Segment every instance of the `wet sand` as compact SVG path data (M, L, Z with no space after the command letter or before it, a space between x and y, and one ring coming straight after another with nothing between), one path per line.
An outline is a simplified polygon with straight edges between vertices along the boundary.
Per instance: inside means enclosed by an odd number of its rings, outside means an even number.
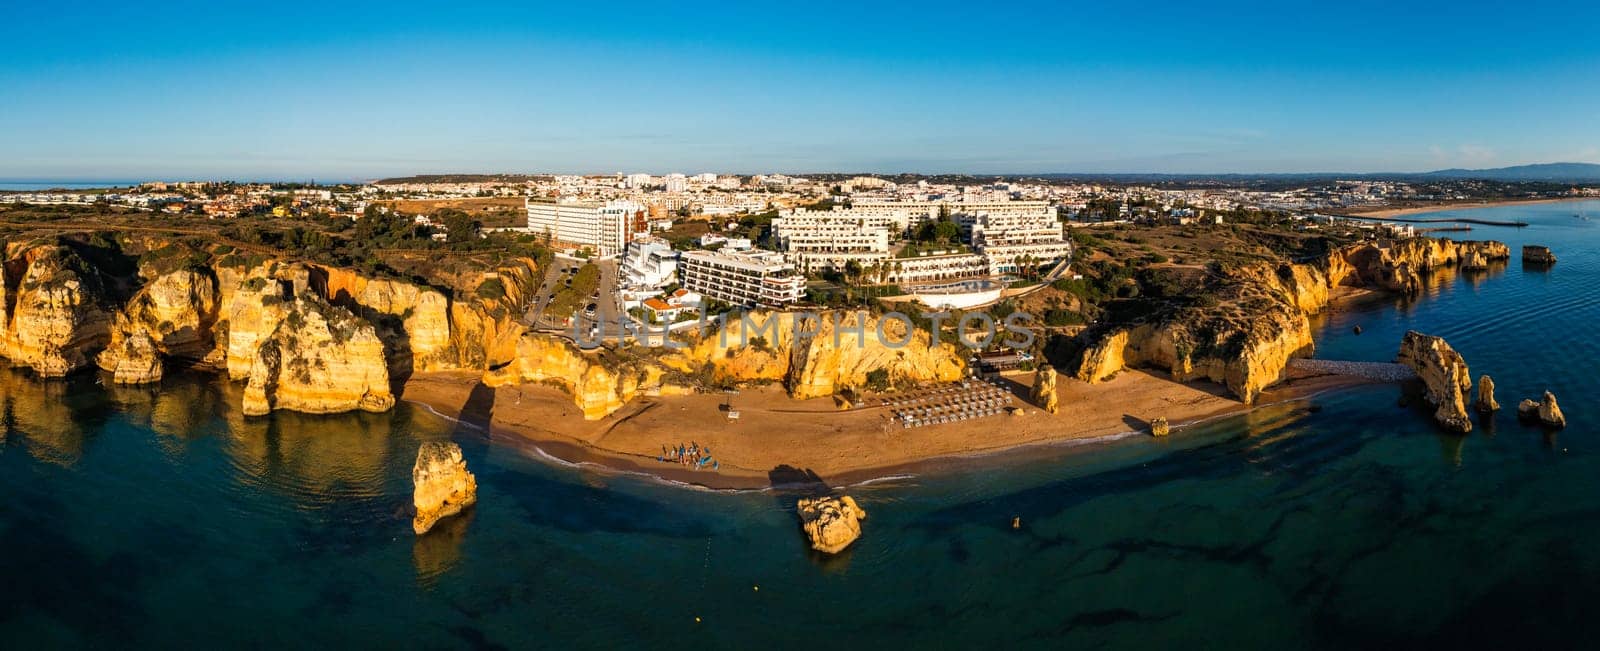
M587 422L562 390L539 384L492 388L482 385L476 372L421 373L407 380L402 398L482 428L495 442L530 446L567 463L592 463L622 471L643 473L674 481L724 490L821 483L837 486L893 475L920 473L961 462L959 458L997 453L1027 454L1028 448L1147 430L1149 418L1166 417L1173 426L1172 436L1182 436L1184 425L1250 410L1217 385L1200 382L1185 385L1148 371L1130 370L1095 386L1065 377L1058 384L1061 413L1050 415L1025 400L1032 372L1007 373L1001 384L1014 394L1022 415L1001 415L905 430L877 400L842 410L831 399L793 400L777 385L748 389L730 398L738 420L728 418L724 394L640 397L604 419ZM1347 376L1293 377L1261 395L1258 405L1275 404L1366 381ZM717 470L695 470L657 459L663 448L693 442L709 448L721 467Z

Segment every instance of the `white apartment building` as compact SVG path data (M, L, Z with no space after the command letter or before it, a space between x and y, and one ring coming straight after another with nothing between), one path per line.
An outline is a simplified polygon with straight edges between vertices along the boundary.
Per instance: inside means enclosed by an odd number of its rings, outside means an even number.
M669 193L682 193L688 190L688 180L685 175L678 173L674 173L664 177L663 182L665 191Z
M968 253L934 255L906 258L897 258L888 262L887 282L899 284L913 284L984 276L990 273L989 259L984 255Z
M970 239L974 246L982 248L985 244L1009 244L1060 241L1064 239L1063 227L1053 212L1023 214L1013 213L979 213L961 218L961 223L970 233Z
M762 306L775 307L799 301L804 294L805 280L776 252L762 251L724 252L718 251L689 251L683 253L680 260L684 288L710 298L741 306Z
M629 242L619 264L621 283L623 287L636 290L656 289L671 283L676 279L678 267L679 253L673 250L670 244L662 240L654 238L640 238Z
M1045 264L1071 256L1073 248L1070 242L1065 240L1007 244L991 244L984 247L981 254L988 260L990 275L996 275L1019 272L1024 266Z
M648 214L645 206L632 201L622 200L599 203L581 202L565 199L527 198L525 202L528 218L528 231L548 236L553 246L567 250L588 249L600 257L616 256L622 254L626 246L634 237L648 232Z
M637 189L649 187L654 184L654 180L652 176L648 174L636 173L627 175L624 179L624 183L627 188L633 189Z
M914 226L924 221L938 218L942 212L947 212L952 218L983 213L999 216L1006 215L1026 215L1055 214L1048 201L867 201L852 202L851 211L892 214L903 210L909 217L909 225Z
M773 237L789 262L805 273L844 269L853 261L865 270L884 263L889 257L890 230L881 224L888 224L897 237L901 231L893 220L850 216L849 211L798 211L793 215L775 218L772 223Z
M831 210L819 210L797 209L783 212L772 221L775 232L781 223L790 228L798 229L834 223L856 223L861 227L886 229L893 237L897 237L908 230L915 223L920 223L920 214L914 216L912 210L902 209L871 209L841 208L837 207Z

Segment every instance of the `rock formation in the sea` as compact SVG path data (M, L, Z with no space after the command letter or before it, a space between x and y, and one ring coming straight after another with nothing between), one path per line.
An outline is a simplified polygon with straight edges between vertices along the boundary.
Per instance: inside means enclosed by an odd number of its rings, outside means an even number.
M1157 417L1150 421L1150 432L1153 437L1166 437L1170 432L1170 425L1168 421L1165 417Z
M136 384L159 381L162 376L162 361L167 358L197 361L207 357L215 348L213 333L218 317L218 292L215 280L207 270L186 268L159 275L139 290L117 314L111 330L110 345L96 358L100 368L113 373L115 383Z
M1524 399L1519 405L1518 410L1519 417L1528 420L1535 420L1547 426L1557 428L1565 428L1566 420L1553 393L1546 390L1541 400Z
M468 471L459 445L452 442L428 441L420 446L413 470L413 500L416 512L413 522L413 529L418 536L426 533L441 519L455 515L475 503L477 485L474 475Z
M1475 407L1479 412L1487 414L1499 410L1500 406L1495 398L1493 381L1489 375L1485 374L1480 377L1477 388L1477 394L1474 403Z
M1537 264L1551 264L1556 262L1557 260L1550 248L1546 246L1534 245L1525 245L1522 249L1522 258L1523 262Z
M846 548L861 535L860 520L867 518L865 511L849 496L804 498L798 501L798 511L804 530L811 542L812 548L825 553L834 554Z
M35 244L9 256L0 275L0 286L6 295L0 295L0 303L9 313L0 308L0 321L4 322L3 354L15 366L28 366L41 376L60 377L90 364L93 357L109 340L110 312L103 303L105 295L99 275L83 258L64 244Z
M1423 382L1426 388L1425 398L1436 407L1434 419L1447 429L1458 432L1469 432L1472 426L1466 410L1467 396L1471 388L1469 369L1463 358L1450 347L1442 338L1408 330L1402 341L1397 358L1399 362L1411 368Z
M1254 401L1263 389L1285 379L1288 360L1314 353L1308 316L1325 309L1336 287L1366 287L1412 294L1420 291L1428 274L1470 258L1474 265L1509 259L1509 249L1500 241L1458 242L1446 239L1415 238L1384 242L1366 242L1339 249L1318 260L1304 263L1262 263L1220 268L1206 291L1212 295L1214 305L1185 305L1181 303L1139 325L1117 325L1089 331L1074 376L1090 383L1105 381L1127 367L1163 369L1178 381L1204 379L1221 383L1246 404Z
M1043 410L1053 414L1059 412L1058 383L1057 373L1054 368L1047 364L1039 367L1036 373L1031 395L1032 401Z
M262 311L262 322L274 324L269 334L260 343L251 367L243 399L243 412L249 415L262 415L277 408L310 413L332 413L355 410L386 411L396 402L391 392L383 345L370 325L344 309L330 305L315 294L302 293L289 300L269 301Z

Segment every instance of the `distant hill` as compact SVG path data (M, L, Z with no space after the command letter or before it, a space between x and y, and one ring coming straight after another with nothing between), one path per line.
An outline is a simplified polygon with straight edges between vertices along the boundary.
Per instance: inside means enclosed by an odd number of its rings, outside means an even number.
M1600 164L1567 162L1553 163L1535 164L1487 169L1448 169L1424 173L1424 177L1447 179L1480 179L1500 181L1600 182Z

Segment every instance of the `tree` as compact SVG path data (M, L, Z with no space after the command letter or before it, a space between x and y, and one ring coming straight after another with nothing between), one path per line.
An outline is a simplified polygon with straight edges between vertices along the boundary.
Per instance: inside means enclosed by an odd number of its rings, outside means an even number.
M480 239L481 224L470 215L461 210L445 209L436 213L435 218L443 224L447 231L447 242L451 244L462 244L473 243Z

